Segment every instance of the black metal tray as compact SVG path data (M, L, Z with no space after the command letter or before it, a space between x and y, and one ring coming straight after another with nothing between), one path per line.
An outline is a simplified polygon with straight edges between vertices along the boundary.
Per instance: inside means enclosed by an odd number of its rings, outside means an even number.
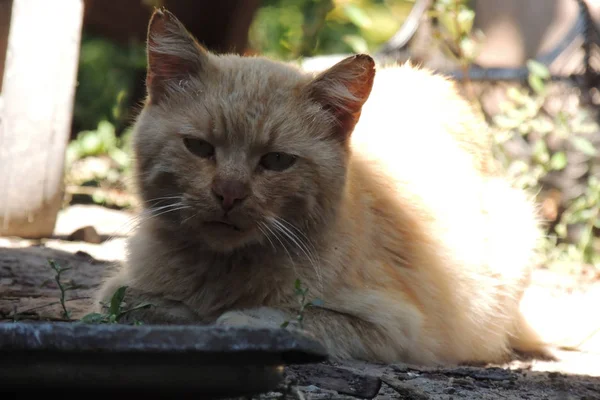
M322 362L327 359L326 351L320 343L299 333L283 329L262 329L197 326L167 326L94 325L75 323L56 323L20 322L0 324L0 393L22 395L26 392L44 390L47 394L55 391L62 397L84 393L133 393L144 396L178 398L190 396L201 398L232 397L266 392L273 389L282 381L284 365Z

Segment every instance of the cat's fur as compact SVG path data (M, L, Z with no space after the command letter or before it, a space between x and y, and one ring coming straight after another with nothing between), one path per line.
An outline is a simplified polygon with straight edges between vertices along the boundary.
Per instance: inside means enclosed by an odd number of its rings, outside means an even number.
M157 10L150 21L148 41L148 99L135 125L134 146L138 190L145 206L145 216L129 242L129 255L120 272L105 283L98 296L105 301L120 285L129 285L129 306L148 299L157 306L136 315L149 323L210 323L276 327L295 316L299 305L293 284L297 278L309 289L309 299L320 298L323 304L304 311L304 328L323 341L333 357L388 362L404 361L423 364L501 361L512 349L543 352L543 346L520 314L519 303L530 276L539 232L534 205L527 195L503 178L491 155L485 123L476 118L449 80L409 65L376 69L372 58L366 55L352 56L315 77L288 65L258 57L212 54L203 49L168 10ZM263 155L272 151L297 155L296 163L284 171L269 171L258 165ZM205 223L222 217L218 194L224 191L237 200L228 215L241 231L215 223ZM216 147L214 157L201 158L187 149L183 137L202 138Z

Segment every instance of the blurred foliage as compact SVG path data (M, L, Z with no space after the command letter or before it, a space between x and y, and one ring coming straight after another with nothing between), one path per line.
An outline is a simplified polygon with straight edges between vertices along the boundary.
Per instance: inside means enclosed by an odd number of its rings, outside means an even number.
M600 127L589 110L579 107L572 112L562 111L552 115L543 108L549 99L548 83L550 74L546 67L531 59L527 64L529 71L528 80L529 88L510 88L507 93L507 101L500 105L501 112L493 117L492 127L495 131L495 154L518 185L529 189L535 193L542 193L555 188L550 177L566 170L571 166L569 152L576 154L579 162L577 166L579 170L574 178L571 174L563 174L563 185L581 185L583 190L575 195L561 194L562 201L556 201L555 207L565 208L558 214L558 220L548 228L545 246L546 263L574 261L600 266L600 239L593 233L600 228L600 180L593 172L598 153L590 138L592 134L600 135ZM516 143L520 143L524 151L510 152Z
M506 95L507 101L500 105L500 113L487 117L494 133L492 146L495 154L516 184L538 194L542 214L544 202L548 202L553 210L546 218L557 217L556 221L547 221L542 256L546 265L559 265L570 262L587 263L600 266L600 239L596 233L600 230L600 178L593 173L594 161L598 160L596 148L590 140L592 134L600 135L600 127L589 110L584 107L577 107L575 111L562 111L552 116L544 107L550 99L548 85L551 75L546 66L534 60L529 60L527 64L528 72L527 85L508 89ZM485 39L482 33L473 29L475 14L468 0L436 0L429 16L437 19L439 23L434 35L447 55L457 60L466 73L476 58ZM466 91L477 111L484 112L471 87L468 77L465 82ZM570 196L563 186L579 186L584 189ZM571 165L574 157L569 157L569 151L578 155L578 165ZM556 196L543 197L544 194L560 191L564 191ZM569 167L578 171L569 174ZM559 189L557 181L562 181ZM556 174L564 171L561 177Z
M117 136L115 126L107 120L101 120L96 129L80 132L75 139L69 143L66 153L66 165L67 173L65 178L67 197L67 201L90 202L118 208L128 207L134 204L134 199L128 191L126 181L130 171L131 163L131 150L130 146L131 128L126 129L121 135Z
M475 12L470 7L471 0L438 0L434 2L432 9L429 13L429 18L436 18L439 23L433 32L433 36L437 39L442 42L442 48L446 54L460 63L465 68L472 64L479 54L479 50L484 39L483 32L474 29Z
M129 142L131 117L135 109L132 105L135 89L140 87L140 80L145 77L146 59L144 43L131 43L125 46L116 44L108 40L83 34L79 60L78 78L73 115L73 126L78 132L76 136L68 145L66 155L66 165L67 169L66 182L67 201L82 202L91 202L117 208L132 206L133 197L128 193L125 180L130 168L130 152L128 146Z
M76 90L73 117L74 126L78 129L94 129L100 121L106 120L112 123L119 131L125 127L129 121L129 107L137 76L144 76L146 61L145 49L143 44L131 44L127 46L120 46L104 39L84 35L81 43L78 71L78 84Z
M397 31L404 21L414 3L414 0L264 0L262 7L258 10L250 30L250 47L256 52L279 59L288 60L317 55L327 54L374 51Z

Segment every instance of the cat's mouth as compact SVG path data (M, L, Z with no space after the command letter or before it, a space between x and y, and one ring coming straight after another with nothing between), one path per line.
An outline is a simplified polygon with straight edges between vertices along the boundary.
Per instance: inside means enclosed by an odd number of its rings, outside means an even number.
M211 227L229 229L240 232L241 230L238 226L227 220L219 219L221 220L217 220L207 221L205 224Z

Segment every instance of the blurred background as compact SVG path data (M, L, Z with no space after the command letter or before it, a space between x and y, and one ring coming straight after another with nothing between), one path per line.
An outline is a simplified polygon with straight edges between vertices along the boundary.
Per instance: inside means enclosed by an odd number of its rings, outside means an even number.
M137 205L128 186L130 180L129 135L132 122L145 96L144 80L146 63L144 43L148 19L154 7L164 6L174 13L209 50L250 55L263 55L303 65L308 69L320 69L351 53L369 52L381 63L402 62L409 60L458 78L461 89L496 131L493 149L512 175L536 193L542 215L548 221L545 258L548 264L570 269L582 264L600 267L600 134L598 108L600 101L598 72L600 68L598 24L600 17L600 1L594 0L348 0L87 0L81 2L81 26L77 44L71 118L65 133L64 161L55 162L61 175L59 204L44 227L21 229L25 224L35 225L34 211L28 210L29 217L19 220L15 199L5 193L19 193L19 180L6 181L9 162L13 171L25 162L9 155L6 135L0 165L5 177L0 192L0 209L4 209L1 235L37 238L55 234L55 216L74 205L91 204L118 210L134 211ZM14 61L24 46L11 48L10 25L29 12L35 0L0 0L0 79L4 105L11 106L9 94L11 53ZM28 45L41 51L44 32L30 28L32 34L23 40ZM36 70L41 74L46 65L38 59ZM9 213L17 215L8 223ZM22 198L18 207L27 207Z

